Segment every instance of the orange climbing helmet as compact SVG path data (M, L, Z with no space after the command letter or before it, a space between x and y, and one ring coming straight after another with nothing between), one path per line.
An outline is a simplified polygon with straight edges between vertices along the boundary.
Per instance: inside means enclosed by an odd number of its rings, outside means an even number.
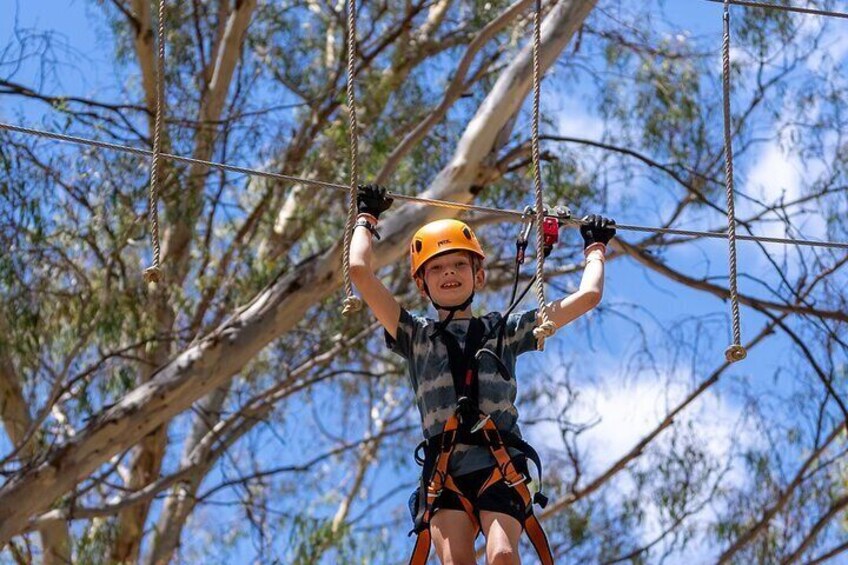
M411 275L415 277L422 265L430 259L438 255L452 251L463 250L468 251L478 256L482 259L486 257L475 235L468 225L461 221L453 219L443 219L430 222L421 227L414 235L410 245L411 267Z

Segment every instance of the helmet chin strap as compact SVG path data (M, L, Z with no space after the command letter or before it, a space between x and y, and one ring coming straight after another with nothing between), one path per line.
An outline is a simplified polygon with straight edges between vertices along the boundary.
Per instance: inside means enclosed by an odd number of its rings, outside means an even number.
M468 298L460 304L455 306L444 306L437 303L432 297L428 286L425 281L423 284L423 289L433 305L436 309L449 312L448 313L447 317L436 325L436 329L430 337L435 338L439 333L443 331L446 326L453 318L456 313L465 309L472 304L475 293L473 289Z

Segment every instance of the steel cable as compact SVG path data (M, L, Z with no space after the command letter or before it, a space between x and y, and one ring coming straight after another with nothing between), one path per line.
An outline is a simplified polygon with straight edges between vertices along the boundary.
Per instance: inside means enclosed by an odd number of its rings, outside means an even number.
M765 2L759 2L744 0L729 0L730 4L747 7L770 9L811 15L815 15L835 18L848 19L848 13L835 11L812 8L806 8L787 5L782 5ZM725 0L707 0L714 3L724 3Z
M330 189L347 194L350 187L347 185L289 175L167 153L161 153L161 159L192 165L197 165L229 172ZM125 153L148 158L154 155L152 151L144 149L76 136L31 128L0 122L0 129L12 132L68 143ZM395 200L468 212L477 212L510 218L520 222L525 214L520 210L498 208L389 192L387 195ZM729 236L724 232L716 232L616 223L616 230L669 235L697 238L725 239ZM812 240L736 234L737 240L789 245L848 250L848 242ZM566 227L580 227L581 221L572 219L565 223Z

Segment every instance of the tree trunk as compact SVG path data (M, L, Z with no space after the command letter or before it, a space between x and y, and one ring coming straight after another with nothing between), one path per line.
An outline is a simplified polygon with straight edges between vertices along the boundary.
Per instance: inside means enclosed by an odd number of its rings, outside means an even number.
M44 463L10 480L0 491L0 545L24 530L30 517L44 511L51 503L115 454L130 447L157 427L171 420L198 399L223 385L268 344L293 328L309 308L339 287L341 246L337 244L325 253L306 262L278 279L214 332L183 352L159 370L153 380L138 387L101 415L65 445L53 450ZM532 67L530 47L525 47L504 70L465 131L449 164L438 174L425 194L429 197L469 202L474 198L470 187L504 127L518 110L530 88ZM543 69L549 67L561 52L594 6L596 0L572 0L559 3L546 19L542 29L541 64ZM416 226L434 218L450 216L456 212L428 207L404 206L393 213L384 223L384 239L378 247L379 267L395 261L406 251L407 240Z

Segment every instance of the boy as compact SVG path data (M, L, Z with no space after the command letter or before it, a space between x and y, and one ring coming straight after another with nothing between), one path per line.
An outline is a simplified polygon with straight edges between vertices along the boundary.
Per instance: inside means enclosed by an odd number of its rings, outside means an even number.
M371 266L371 240L380 216L392 203L384 188L370 185L359 188L358 215L350 249L351 280L385 330L387 347L406 358L428 448L424 477L415 526L420 535L412 563L425 562L431 538L442 564L476 564L474 542L479 531L485 535L487 562L491 565L519 563L517 547L524 526L545 563L540 546L548 547L534 516L525 482L528 474L525 455L534 450L521 440L517 424L515 362L518 354L535 349L536 310L511 314L504 323L499 312L472 318L471 301L485 283L484 253L470 228L458 220L440 220L428 223L415 234L410 247L412 276L422 295L430 299L439 314L439 322L410 315L376 277ZM586 265L578 291L548 305L548 318L559 328L597 306L603 293L605 246L615 234L614 221L591 215L581 229L585 244ZM502 347L496 347L500 357L492 352L500 330L503 323ZM487 436L485 443L478 438L494 431L498 453ZM489 356L475 355L482 348L489 348ZM450 451L442 442L451 437ZM541 536L541 544L534 537L535 529Z

